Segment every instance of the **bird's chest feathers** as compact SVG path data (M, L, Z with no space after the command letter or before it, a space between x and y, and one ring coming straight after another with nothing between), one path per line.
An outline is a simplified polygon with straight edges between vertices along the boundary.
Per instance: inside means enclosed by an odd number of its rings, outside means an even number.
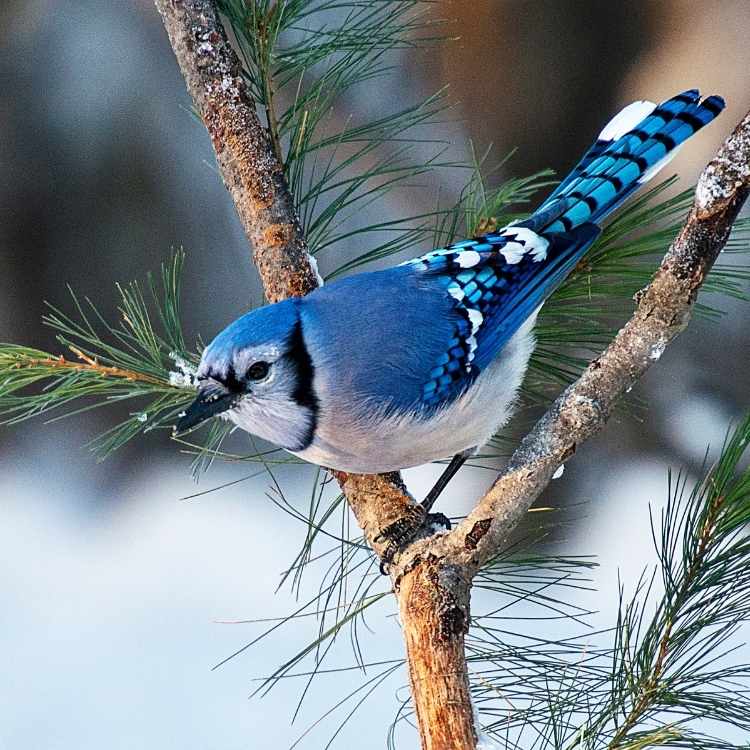
M449 404L427 416L411 411L393 414L383 410L374 397L354 398L322 383L320 397L321 405L315 437L309 448L297 452L303 459L328 467L358 473L378 473L419 465L483 445L507 420L525 371L534 343L531 334L532 318L513 336L500 355L479 377L470 390Z

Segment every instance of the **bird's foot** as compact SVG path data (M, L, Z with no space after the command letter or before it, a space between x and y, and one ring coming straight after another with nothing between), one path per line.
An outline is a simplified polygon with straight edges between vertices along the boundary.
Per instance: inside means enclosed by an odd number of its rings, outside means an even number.
M412 514L400 519L387 527L373 540L377 543L386 542L385 549L381 556L380 571L382 575L387 575L389 567L398 553L416 539L429 536L443 529L451 530L451 521L442 513L428 513L422 505L416 505Z

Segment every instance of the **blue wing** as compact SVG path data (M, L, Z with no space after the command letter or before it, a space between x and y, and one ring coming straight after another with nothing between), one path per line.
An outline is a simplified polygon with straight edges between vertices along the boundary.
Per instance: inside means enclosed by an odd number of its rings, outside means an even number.
M454 312L452 336L440 357L436 360L422 391L422 400L429 405L437 405L459 394L494 358L523 323L569 273L600 232L598 227L589 223L568 232L556 233L547 239L520 225L506 228L502 234L494 234L436 251L411 262L432 283L439 284L452 300Z
M717 95L701 100L697 90L689 90L660 104L637 102L624 109L603 130L596 141L556 190L529 219L488 235L450 245L409 262L428 282L440 285L453 302L452 335L443 352L437 358L422 389L422 401L429 405L438 405L462 392L488 363L494 359L517 330L566 277L601 232L599 223L671 159L678 146L718 115L725 105Z

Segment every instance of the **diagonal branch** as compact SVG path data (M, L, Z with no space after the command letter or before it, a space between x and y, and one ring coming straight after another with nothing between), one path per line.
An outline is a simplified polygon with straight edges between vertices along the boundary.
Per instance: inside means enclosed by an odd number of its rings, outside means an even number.
M474 749L477 743L469 734L474 726L463 645L469 622L469 594L472 578L481 566L501 551L510 533L551 479L556 469L576 451L578 445L601 430L621 396L660 358L667 345L686 327L700 287L727 240L733 223L750 192L750 117L748 113L700 176L693 208L648 287L637 295L637 309L602 355L590 363L580 378L561 395L521 443L506 468L468 517L453 531L416 542L403 553L391 573L399 599L417 719L425 750ZM467 698L445 716L445 699L463 690ZM461 742L445 738L435 725L448 723ZM439 697L435 695L434 685L443 686Z
M750 116L749 112L722 146L700 177L692 210L649 285L636 295L637 307L632 317L602 354L590 363L579 379L560 396L514 452L506 469L466 519L453 532L419 546L475 571L501 550L511 531L549 482L556 469L575 452L576 447L603 428L617 402L661 355L674 338L686 328L700 287L726 242L734 222L750 191ZM410 558L424 553L416 548L409 552Z

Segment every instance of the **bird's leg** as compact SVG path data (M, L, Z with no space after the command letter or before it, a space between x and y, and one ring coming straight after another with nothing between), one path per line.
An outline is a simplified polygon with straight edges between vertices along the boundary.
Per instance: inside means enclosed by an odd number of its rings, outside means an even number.
M426 497L424 501L415 507L415 512L408 517L400 519L382 531L375 541L387 541L388 545L382 556L380 570L385 574L388 566L393 560L398 552L419 536L421 532L429 531L434 534L434 526L441 526L448 530L452 527L450 520L442 513L429 513L432 507L439 496L453 477L465 462L473 453L475 449L470 449L454 456L448 465Z
M454 456L424 500L421 504L427 514L428 514L437 499L453 477L473 453L475 449L469 449ZM444 514L429 514L432 515L438 515L442 516ZM447 527L450 528L449 521Z

